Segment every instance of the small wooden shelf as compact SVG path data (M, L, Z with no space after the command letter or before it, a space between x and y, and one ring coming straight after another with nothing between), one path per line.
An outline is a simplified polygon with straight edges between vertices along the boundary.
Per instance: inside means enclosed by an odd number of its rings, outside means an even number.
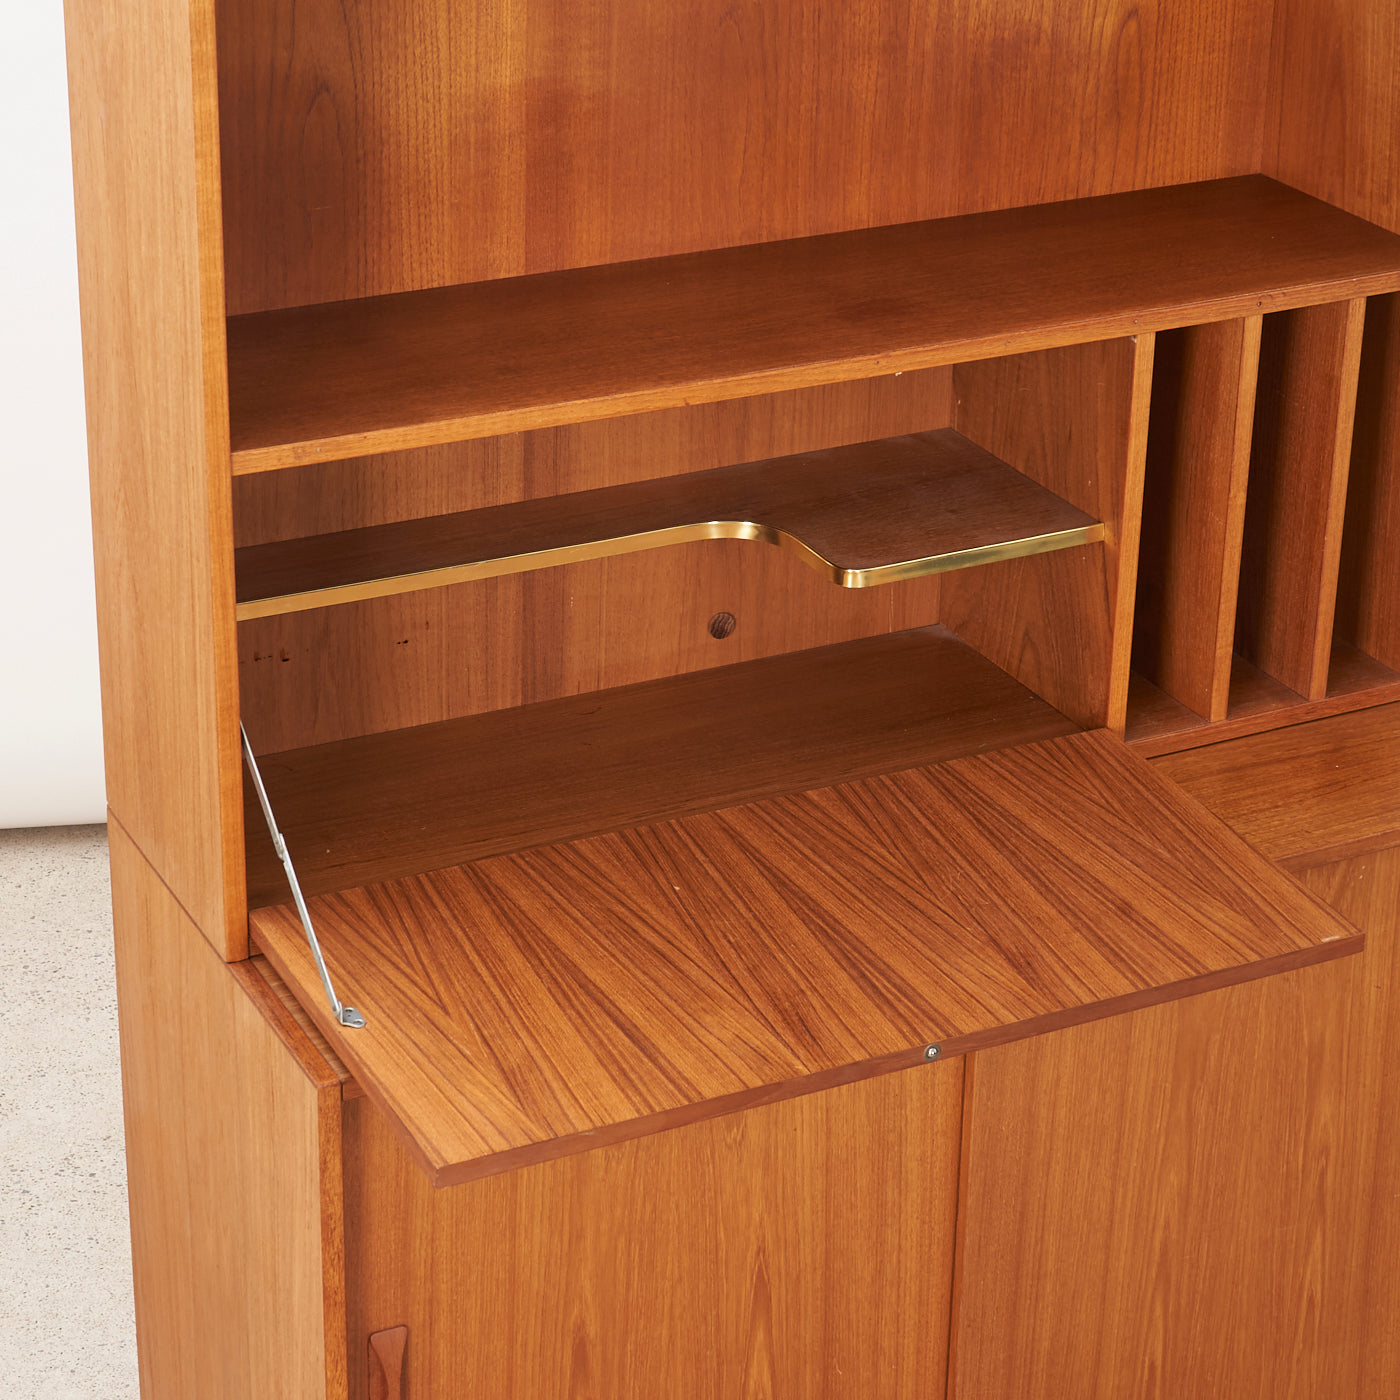
M237 550L237 617L243 620L474 580L702 539L757 539L789 549L840 586L857 588L1101 541L1105 527L953 430L947 429L667 478Z
M1077 726L941 627L931 627L723 667L672 678L259 757L259 765L306 892L322 893L692 812L1067 734ZM287 900L287 887L250 785L244 790L249 900L254 908Z
M1225 719L1211 723L1136 673L1131 677L1126 738L1144 756L1165 754L1354 711L1400 700L1400 675L1346 643L1332 642L1327 696L1309 701L1237 654L1232 659L1229 705Z
M1357 950L1359 934L1102 729L505 856L312 899L313 914L335 985L369 1020L349 1033L330 1020L296 914L286 905L255 911L252 935L363 1086L389 1113L439 1186L923 1062L928 1043L946 1056Z
M1230 744L1205 746L1155 759L1152 767L1178 783L1238 831L1259 852L1285 869L1301 872L1400 844L1400 704L1391 703L1249 736Z
M233 470L250 472L694 404L1113 337L1400 289L1400 238L1262 176L1249 176L1003 211L232 317L227 325Z

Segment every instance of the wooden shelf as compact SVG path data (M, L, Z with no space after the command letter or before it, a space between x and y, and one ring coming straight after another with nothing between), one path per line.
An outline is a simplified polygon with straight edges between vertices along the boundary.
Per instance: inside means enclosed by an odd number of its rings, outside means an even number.
M950 428L691 474L240 549L236 553L238 619L243 620L480 579L702 539L755 539L789 549L841 587L859 588L1100 541L1105 527Z
M1126 738L1143 755L1160 755L1332 716L1400 700L1400 676L1347 643L1332 643L1327 696L1311 702L1236 654L1232 659L1228 712L1225 719L1211 723L1136 673L1131 677Z
M250 472L725 399L1101 339L1400 289L1400 238L1260 175L1047 205L232 317L228 324L233 470Z
M1179 784L1238 831L1260 853L1288 870L1301 871L1400 844L1400 704L1391 703L1251 736L1229 745L1212 745L1155 759L1152 766Z
M1076 730L1069 720L939 626L848 643L492 713L259 757L261 770L306 892L323 893L677 815L1066 734ZM250 785L244 785L249 903L258 908L290 897Z
M1361 935L1105 731L1093 731L487 860L315 898L310 906L336 988L369 1022L348 1032L330 1020L296 914L285 904L252 914L252 935L364 1088L389 1113L439 1186L920 1063L930 1042L946 1056L1356 950Z

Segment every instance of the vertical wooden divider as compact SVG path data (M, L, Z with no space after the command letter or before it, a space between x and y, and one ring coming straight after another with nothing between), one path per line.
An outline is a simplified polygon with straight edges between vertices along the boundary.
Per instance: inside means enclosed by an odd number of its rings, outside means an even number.
M1359 375L1356 414L1337 600L1336 635L1391 668L1400 670L1400 294L1374 298L1368 304Z
M1308 700L1323 699L1326 694L1365 305L1364 298L1299 309L1266 318L1263 332L1236 629L1236 647L1264 671Z
M1133 645L1133 666L1162 690L1210 721L1224 720L1227 712L1262 316L1171 331L1158 337L1144 495L1141 553Z
M1103 544L943 575L942 620L966 641L1080 725L1124 730L1155 337L1144 336L1090 343L960 365L954 370L955 428L1041 484L1105 523Z
M138 14L94 0L69 0L65 5L95 564L108 804L202 934L228 961L247 957L232 549L229 430L213 5L210 0L152 0Z

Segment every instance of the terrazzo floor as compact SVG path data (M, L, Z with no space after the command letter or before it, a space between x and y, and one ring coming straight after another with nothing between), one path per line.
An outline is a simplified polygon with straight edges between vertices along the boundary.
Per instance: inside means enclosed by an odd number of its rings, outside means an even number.
M0 1375L6 1400L138 1400L134 1336L105 827L0 830Z

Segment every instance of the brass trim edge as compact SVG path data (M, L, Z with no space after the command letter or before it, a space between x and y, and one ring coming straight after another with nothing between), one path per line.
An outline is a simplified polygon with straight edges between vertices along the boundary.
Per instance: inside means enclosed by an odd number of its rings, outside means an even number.
M238 622L497 577L697 541L719 539L760 541L784 548L842 588L865 588L1103 541L1105 531L1101 522L864 568L848 569L832 563L798 538L782 530L751 521L718 520L688 524L341 585L249 600L235 604Z

